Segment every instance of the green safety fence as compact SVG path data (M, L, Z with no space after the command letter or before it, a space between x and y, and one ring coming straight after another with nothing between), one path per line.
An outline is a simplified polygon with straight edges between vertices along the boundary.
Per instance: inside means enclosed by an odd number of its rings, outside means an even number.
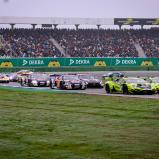
M16 71L22 69L29 69L35 71L95 71L118 70L159 70L159 59L157 58L5 58L1 58L0 61L0 71L3 72L9 72Z

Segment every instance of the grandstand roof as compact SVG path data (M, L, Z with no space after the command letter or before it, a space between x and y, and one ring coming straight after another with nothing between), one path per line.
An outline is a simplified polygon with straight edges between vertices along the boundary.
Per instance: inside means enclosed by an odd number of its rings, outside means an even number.
M77 24L86 25L114 25L114 19L112 18L66 18L50 17L17 17L5 16L1 16L0 19L0 24L50 24L67 25L73 25Z
M106 25L120 25L118 26L127 25L131 25L129 26L138 25L142 25L140 26L147 25L159 25L159 18L71 18L53 17L20 17L4 16L0 16L0 24L35 24L40 25L44 24L68 25Z

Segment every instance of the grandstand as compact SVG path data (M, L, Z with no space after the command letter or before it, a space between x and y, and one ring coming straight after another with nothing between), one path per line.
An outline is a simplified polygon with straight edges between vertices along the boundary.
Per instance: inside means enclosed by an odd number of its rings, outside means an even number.
M143 26L146 25L158 25L157 19L138 19L140 18L132 19L121 18L109 19L102 19L80 18L28 18L24 17L20 18L16 17L0 17L0 24L10 24L12 28L0 28L0 56L3 57L159 57L159 29L144 29ZM122 25L141 25L141 29L122 29ZM15 28L16 24L28 24L32 25L32 29L22 28ZM80 29L79 26L82 25L96 25L98 29ZM102 29L101 26L104 25L118 25L120 29ZM76 29L59 29L57 25L74 25ZM41 25L43 28L36 28L36 25Z

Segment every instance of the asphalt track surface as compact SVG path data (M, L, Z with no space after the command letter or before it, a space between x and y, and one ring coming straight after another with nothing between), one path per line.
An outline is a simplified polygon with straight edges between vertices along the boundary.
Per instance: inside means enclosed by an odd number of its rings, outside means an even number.
M138 98L155 99L159 99L159 94L151 95L131 95L115 94L106 94L105 89L103 88L88 88L85 90L63 90L55 89L51 89L48 87L22 87L19 83L15 82L12 82L8 83L0 83L1 88L3 87L12 88L16 88L16 89L20 88L26 90L42 91L55 92L59 92L76 93L80 93L96 95L111 96L128 97ZM141 72L137 71L131 71L127 72L122 72L127 76L134 77L141 76L139 77L152 76L159 76L159 71L145 71ZM98 72L90 73L89 71L89 74L96 74L100 79L102 76L102 75L107 73L109 72Z

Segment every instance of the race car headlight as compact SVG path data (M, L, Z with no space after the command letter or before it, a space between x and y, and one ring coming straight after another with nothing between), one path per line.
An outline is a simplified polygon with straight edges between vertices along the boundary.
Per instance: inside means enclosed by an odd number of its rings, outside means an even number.
M12 75L11 77L9 77L10 80L14 80L13 79Z
M37 81L35 80L33 80L32 83L37 83Z
M47 80L47 84L50 84L50 82L51 81Z
M136 86L135 84L133 88L137 88L148 89L146 88L151 89L151 85L147 84L137 84Z

